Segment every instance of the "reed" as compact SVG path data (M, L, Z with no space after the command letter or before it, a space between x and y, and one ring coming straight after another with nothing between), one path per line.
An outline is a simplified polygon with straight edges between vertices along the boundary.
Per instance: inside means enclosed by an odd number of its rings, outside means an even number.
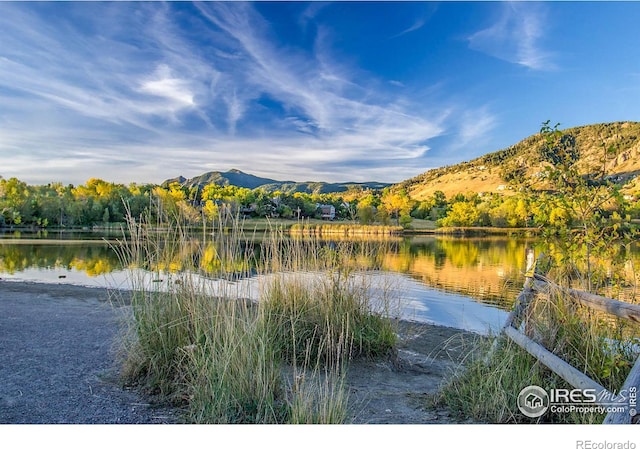
M365 236L386 237L397 236L403 232L402 226L372 225L340 224L312 224L303 222L294 224L289 228L289 232L293 234L328 236Z
M132 293L130 331L123 372L124 379L186 408L185 421L197 423L336 423L347 420L347 395L344 381L350 358L360 356L376 357L393 350L396 336L392 320L383 314L389 307L374 308L365 276L356 276L358 256L349 244L332 247L313 239L291 239L283 229L273 228L260 250L245 245L241 219L224 216L202 228L210 230L195 238L177 219L164 216L162 229L146 220L129 218L127 237L114 247L125 265L130 268ZM244 285L258 285L258 300L253 302L251 287L239 287L241 279L256 281Z

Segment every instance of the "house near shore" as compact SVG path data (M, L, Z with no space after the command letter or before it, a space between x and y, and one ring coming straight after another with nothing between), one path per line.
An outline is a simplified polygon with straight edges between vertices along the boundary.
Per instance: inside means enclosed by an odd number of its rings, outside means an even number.
M319 209L321 214L321 218L327 220L333 220L335 219L336 211L335 207L332 205L318 204L317 207Z

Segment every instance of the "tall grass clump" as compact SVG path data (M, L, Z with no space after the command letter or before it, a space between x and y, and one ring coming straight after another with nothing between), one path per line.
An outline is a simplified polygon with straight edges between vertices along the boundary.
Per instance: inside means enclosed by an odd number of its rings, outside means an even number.
M202 341L185 349L188 365L188 384L190 420L197 423L279 423L286 419L288 414L282 381L280 359L275 350L270 332L264 325L264 320L259 309L254 305L246 302L225 299L215 301L215 310L208 314Z
M176 217L164 216L160 222L129 218L129 235L116 249L131 273L131 319L123 372L124 379L184 407L186 421L200 423L337 423L347 420L347 396L345 378L350 358L363 355L372 357L387 354L396 343L393 322L383 314L385 307L372 308L370 291L362 279L354 276L354 254L345 254L342 248L328 248L314 240L285 238L284 233L274 228L262 250L246 243L240 220L226 216L207 227L211 232L195 237Z
M537 385L547 390L558 388L573 389L570 385L505 336L497 336L497 346L491 341L478 342L478 350L464 363L464 369L454 376L432 400L431 406L445 406L459 416L490 423L601 423L606 415L594 413L578 413L554 414L550 412L536 419L527 418L518 410L517 397L522 388L531 385ZM640 330L636 325L619 322L608 318L587 308L574 304L559 291L550 291L548 295L540 295L532 304L528 322L522 326L526 334L612 392L619 392L637 356L637 345L640 340Z
M118 247L119 254L130 268L132 318L123 372L125 380L139 385L175 403L189 406L190 420L200 421L213 420L217 422L274 421L274 403L279 393L279 386L270 379L278 379L277 360L272 355L268 341L256 313L257 308L231 283L223 281L242 276L245 264L236 262L247 256L237 233L214 232L211 243L195 238L179 221L166 216L162 226L144 219L129 218L129 239ZM210 398L234 398L228 404L244 404L245 416L229 410L216 416L212 405L202 406L199 401L203 391L215 392ZM202 267L213 262L217 269L214 280L203 276ZM242 371L238 369L239 360L251 360ZM208 254L213 246L215 255Z
M347 333L341 333L339 341L330 341L332 332L327 332L328 338L322 343L328 347L318 352L325 355L325 359L314 358L311 343L305 344L304 358L299 364L295 358L290 365L290 373L289 380L290 403L288 422L292 424L324 424L345 423L348 418L348 396L345 381L347 368L345 358L348 348L343 339Z
M331 246L322 245L315 237L287 239L283 249L282 240L275 233L264 249L263 266L272 274L265 278L261 286L261 301L277 336L283 356L289 361L307 356L306 351L300 353L299 348L309 348L312 358L327 359L331 354L348 349L346 357L380 357L390 354L396 343L395 325L391 318L393 305L387 297L374 302L375 293L370 279L359 270L358 263L361 253L369 250L366 245L356 248L348 242L335 243ZM328 344L339 342L347 347L335 348Z
M125 359L123 367L123 374L126 381L139 383L152 392L176 401L182 393L180 389L184 379L184 358L179 349L192 343L195 326L193 320L193 298L187 301L182 300L182 291L177 284L169 285L162 277L165 271L180 261L181 245L187 245L185 230L179 224L164 228L160 222L152 223L149 219L150 215L143 217L138 221L128 215L128 234L115 249L124 266L129 268L129 282L132 317L129 330L125 340Z

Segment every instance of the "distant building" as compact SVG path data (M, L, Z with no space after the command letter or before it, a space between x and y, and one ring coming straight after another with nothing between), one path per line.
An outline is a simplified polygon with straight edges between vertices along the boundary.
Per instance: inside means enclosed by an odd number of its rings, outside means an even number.
M321 204L317 206L320 210L322 219L334 220L335 218L335 213L336 211L334 206L332 205L325 205Z
M257 206L254 202L251 205L245 206L240 207L240 213L244 215L244 216L248 216L255 215L257 210Z

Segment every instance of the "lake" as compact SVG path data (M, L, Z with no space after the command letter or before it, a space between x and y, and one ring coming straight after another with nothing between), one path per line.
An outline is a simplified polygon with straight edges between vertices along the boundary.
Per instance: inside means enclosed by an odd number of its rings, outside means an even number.
M538 245L535 239L502 237L471 238L436 236L393 237L379 242L368 241L367 245L375 249L364 263L367 267L366 275L375 281L391 285L402 303L402 314L405 318L482 333L498 330L524 282L525 248ZM77 234L49 232L40 234L14 233L3 234L0 240L0 277L4 280L62 283L118 289L130 287L131 268L125 268L112 246L119 235L103 235L89 232ZM255 284L260 281L260 276L250 275L234 281L248 296L255 296ZM208 249L205 247L197 276L210 282L220 282L204 259ZM170 267L155 267L149 276L170 276L172 272L180 271L180 266ZM258 239L249 244L261 247ZM326 245L330 247L336 243L328 239Z

